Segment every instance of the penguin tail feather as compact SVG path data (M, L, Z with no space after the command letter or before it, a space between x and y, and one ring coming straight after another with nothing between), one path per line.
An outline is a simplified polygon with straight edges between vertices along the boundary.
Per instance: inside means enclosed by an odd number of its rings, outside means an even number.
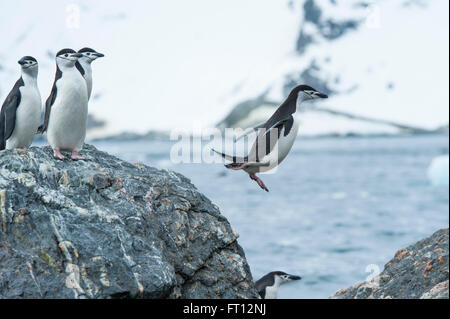
M245 158L233 156L228 155L217 151L213 149L212 149L214 152L221 156L225 159L230 161L233 162L224 166L227 168L231 168L243 166L241 165L245 162L246 162Z

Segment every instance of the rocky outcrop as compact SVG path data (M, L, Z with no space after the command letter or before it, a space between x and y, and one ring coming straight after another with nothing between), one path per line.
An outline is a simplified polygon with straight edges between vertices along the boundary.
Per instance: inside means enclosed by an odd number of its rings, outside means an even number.
M258 298L242 248L237 243L238 236L217 208L184 177L174 172L160 170L140 164L130 164L87 145L81 153L87 161L55 160L49 147L31 148L26 152L18 150L0 152L0 298Z
M330 298L347 299L362 299L383 298L387 299L396 298L426 299L437 298L449 298L449 228L438 231L431 236L416 243L404 249L397 251L394 258L386 264L383 272L378 276L368 282L364 282L348 288L340 290Z
M296 48L299 55L304 54L308 47L312 44L316 42L316 37L318 42L322 38L330 41L338 39L350 31L357 30L362 21L355 19L348 19L341 21L334 20L332 17L325 17L323 16L321 7L317 4L315 0L308 0L304 2L303 9L302 25L300 31L296 44ZM308 30L314 30L313 33L306 31ZM332 5L336 6L336 2Z

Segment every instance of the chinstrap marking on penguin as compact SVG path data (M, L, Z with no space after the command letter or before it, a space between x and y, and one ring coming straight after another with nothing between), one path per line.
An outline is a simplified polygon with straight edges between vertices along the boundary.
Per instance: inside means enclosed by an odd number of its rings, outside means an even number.
M299 276L291 275L281 271L275 271L267 274L257 281L255 282L255 286L262 299L278 299L278 291L281 285L285 284L292 281L297 281L303 279Z
M38 62L33 56L25 56L17 62L21 67L21 77L17 81L5 100L0 113L0 150L19 148L27 149L31 144L33 140L40 123L41 105L41 96L37 85L38 67Z
M46 106L44 123L39 131L42 132L46 131L48 141L54 151L54 157L61 159L65 159L60 151L68 151L72 152L72 159L76 160L83 159L78 153L81 149L86 135L86 127L88 107L88 95L86 81L75 66L76 62L83 56L82 53L78 53L71 49L63 49L56 54L56 69L55 80L49 98L47 99Z
M256 130L257 134L256 140L253 145L247 156L243 157L231 156L213 149L213 151L232 163L225 165L226 168L234 170L243 170L248 173L250 178L256 182L264 190L268 192L269 190L260 178L254 174L269 171L278 166L286 157L291 149L298 134L299 124L294 115L302 102L309 100L321 98L328 98L328 96L318 91L307 85L299 85L293 89L285 101L266 122L251 129L247 129L236 141Z

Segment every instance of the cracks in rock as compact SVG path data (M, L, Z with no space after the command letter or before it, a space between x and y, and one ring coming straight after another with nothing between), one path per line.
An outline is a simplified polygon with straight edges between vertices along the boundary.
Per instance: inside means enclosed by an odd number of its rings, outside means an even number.
M40 297L42 298L43 296L40 285L39 284L34 275L33 269L31 264L27 261L26 264L29 271L30 275L38 290Z
M196 282L195 277L197 274L206 269L207 269L208 265L208 264L215 256L220 254L221 252L225 250L229 250L233 251L233 249L232 245L233 245L238 242L236 237L233 241L225 245L218 247L212 251L208 257L204 260L201 266L194 271L192 275L189 276L181 272L176 272L176 275L178 275L183 278L184 281L179 285L184 295L184 292L187 286ZM232 285L233 288L242 282L245 281L245 277L244 279ZM176 288L174 286L172 290Z
M72 257L68 249L68 245L72 245L72 243L63 239L56 225L53 215L50 215L50 224L52 228L54 234L56 238L57 245L63 255L66 264L65 271L67 275L65 283L66 287L72 290L76 299L82 298L88 294L82 288L80 282L80 273L79 266L73 263Z
M137 297L141 296L144 292L144 288L142 284L140 282L138 276L139 278L139 273L135 272L134 268L140 267L127 253L124 244L122 236L119 229L117 229L117 234L121 247L124 257L126 263L130 268L134 277L135 281L138 291L138 293Z

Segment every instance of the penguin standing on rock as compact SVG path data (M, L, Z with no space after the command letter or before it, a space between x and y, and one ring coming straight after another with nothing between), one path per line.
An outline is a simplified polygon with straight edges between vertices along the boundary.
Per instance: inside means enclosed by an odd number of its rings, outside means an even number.
M298 120L293 116L300 107L301 103L308 100L329 97L307 85L299 85L293 89L286 100L266 122L254 128L247 129L237 140L257 130L257 138L252 147L249 153L246 157L240 157L228 155L214 150L213 151L232 162L224 167L233 170L243 170L248 173L250 178L255 181L264 190L268 192L269 190L261 179L255 175L257 173L266 172L276 167L285 159L292 147L297 136L299 125Z
M38 68L38 61L33 57L29 56L25 56L17 62L21 65L21 77L16 83L4 102L0 114L0 150L18 148L27 149L31 144L40 124L41 104L42 106L41 97L37 84Z
M42 133L46 131L48 141L53 149L55 157L61 159L65 158L61 151L70 151L72 160L85 160L78 153L82 148L86 134L86 126L88 111L88 98L86 81L74 65L83 55L71 49L62 49L56 55L56 71L55 80L50 95L47 100L45 112L44 123L39 130Z
M293 281L301 280L301 277L288 274L284 272L279 271L275 271L266 275L260 279L255 283L256 288L262 299L277 299L278 295L278 290L280 286L286 283Z
M77 52L82 54L83 56L79 58L76 63L76 67L84 78L86 82L88 93L88 100L90 99L92 90L93 83L92 76L92 68L91 63L97 59L104 57L104 54L97 52L90 48L82 48Z

